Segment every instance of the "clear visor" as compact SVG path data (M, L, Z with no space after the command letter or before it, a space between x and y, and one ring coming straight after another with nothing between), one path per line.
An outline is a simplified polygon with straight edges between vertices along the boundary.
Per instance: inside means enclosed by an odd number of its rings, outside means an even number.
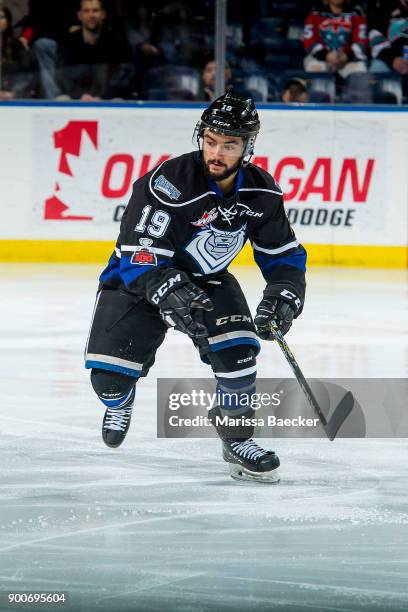
M202 137L202 147L204 152L210 157L214 156L217 157L218 155L232 157L238 159L244 155L246 144L246 138L245 140L241 137L223 134L211 129L205 128Z

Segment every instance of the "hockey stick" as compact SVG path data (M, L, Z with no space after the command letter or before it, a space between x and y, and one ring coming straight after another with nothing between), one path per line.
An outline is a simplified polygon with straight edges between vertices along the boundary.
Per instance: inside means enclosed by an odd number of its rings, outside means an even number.
M302 372L282 334L277 327L275 322L271 322L271 331L297 379L298 382L308 402L319 419L330 441L334 440L338 431L353 409L354 403L354 397L350 391L347 392L335 409L332 416L328 421L322 411L309 385L304 377Z

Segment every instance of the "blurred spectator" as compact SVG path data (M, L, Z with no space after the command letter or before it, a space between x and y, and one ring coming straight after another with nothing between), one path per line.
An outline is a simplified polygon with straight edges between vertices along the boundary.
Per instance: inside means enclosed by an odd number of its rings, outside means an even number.
M81 0L77 15L80 26L69 33L61 50L61 59L59 73L62 92L69 97L86 101L97 100L107 96L110 88L110 81L121 64L130 60L130 50L123 36L108 23L102 0ZM116 93L110 92L108 97L113 97Z
M156 68L164 63L164 58L161 49L157 46L156 41L152 39L151 18L152 9L141 2L128 1L124 0L124 21L126 29L126 35L130 45L132 55L132 59L135 69L136 88L140 91L143 85L144 73L151 68Z
M282 101L285 103L305 103L309 102L309 97L307 89L307 84L306 80L300 78L294 77L287 82L282 93Z
M207 59L202 71L201 82L202 87L199 96L199 100L212 101L216 98L215 92L216 70L216 64L215 59L212 57ZM228 91L232 86L231 82L232 76L231 68L227 60L225 63L225 90Z
M9 100L17 98L26 98L34 95L35 63L31 52L13 33L13 29L12 16L10 10L6 7L0 8L1 50L1 70L0 93L0 100Z
M372 62L370 70L373 72L384 72L393 70L403 76L408 75L408 0L376 0L373 4L368 14L369 24L369 36L372 58Z
M214 19L214 0L208 0L156 0L122 0L127 24L129 37L132 43L132 48L137 51L136 60L146 70L157 67L163 64L174 64L193 67L200 65L203 50L213 49Z
M43 38L51 39L57 41L61 41L68 31L69 27L76 22L76 11L78 4L78 0L58 0L58 3L53 0L30 0L28 14L23 18L19 24L22 29L20 38L24 39L27 45L32 45L34 41Z
M28 14L20 21L21 31L20 39L27 48L30 46L38 64L40 72L41 92L42 96L48 99L54 99L61 91L55 81L55 71L57 59L58 46L67 34L69 27L76 23L76 11L79 0L34 0L30 0Z
M360 8L356 7L352 8L350 0L323 0L321 4L307 16L304 31L304 45L307 55L304 62L305 70L311 72L337 72L343 79L355 72L366 72L367 48L366 20Z
M189 33L187 3L176 0L167 0L161 1L155 0L153 9L151 15L151 27L153 47L160 50L164 58L166 63L173 64L179 63L184 64L189 56Z

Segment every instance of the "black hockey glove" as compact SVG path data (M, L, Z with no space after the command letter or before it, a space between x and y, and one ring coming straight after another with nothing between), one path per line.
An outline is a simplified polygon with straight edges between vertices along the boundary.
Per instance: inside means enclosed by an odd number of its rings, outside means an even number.
M204 338L208 336L208 330L204 325L196 320L196 316L195 309L203 309L207 311L213 310L213 304L204 291L191 282L188 276L185 272L171 269L161 277L160 281L149 285L147 292L147 299L153 305L158 307L164 321L168 327L173 327L177 330L182 331L194 339Z
M257 333L259 337L265 340L274 340L271 328L272 321L274 321L282 334L285 335L289 330L292 324L293 319L298 317L303 307L302 301L291 285L289 289L285 284L272 284L267 286L264 292L264 297L258 306L254 320L257 329Z

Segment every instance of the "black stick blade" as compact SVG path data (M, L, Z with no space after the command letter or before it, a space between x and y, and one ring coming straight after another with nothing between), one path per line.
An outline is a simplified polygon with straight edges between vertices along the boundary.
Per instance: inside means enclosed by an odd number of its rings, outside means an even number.
M328 438L332 441L334 440L340 428L351 412L354 406L354 397L349 390L344 396L334 411L333 414L325 427Z

